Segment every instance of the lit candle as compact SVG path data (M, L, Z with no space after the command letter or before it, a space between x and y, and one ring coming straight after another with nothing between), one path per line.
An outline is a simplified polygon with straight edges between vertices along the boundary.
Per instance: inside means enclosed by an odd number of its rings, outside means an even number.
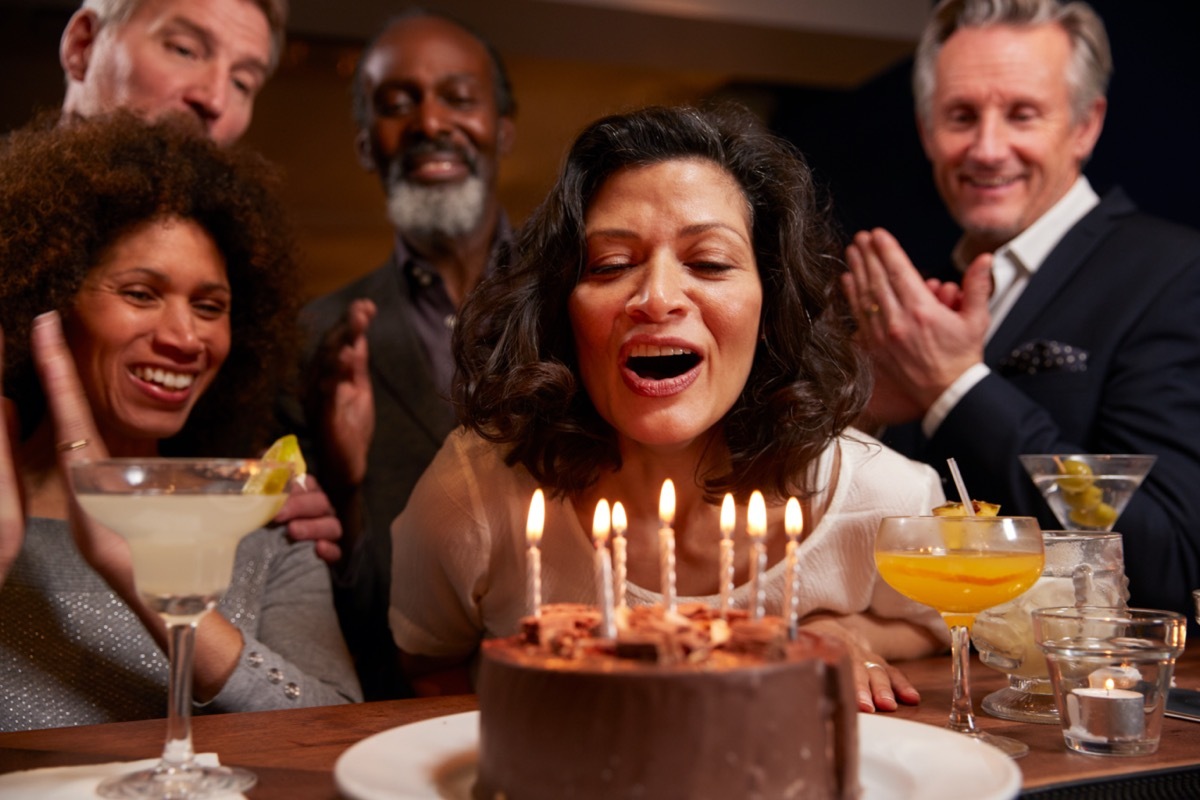
M1137 740L1145 735L1145 722L1144 695L1137 691L1114 688L1113 679L1107 678L1104 688L1090 687L1073 689L1067 697L1067 710L1070 732L1078 738L1102 742Z
M615 603L618 610L625 608L626 604L626 589L627 569L626 540L624 534L627 527L627 520L625 511L621 501L613 503L612 514L612 526L613 530L612 553L615 564Z
M1090 688L1101 688L1134 689L1142 679L1142 675L1136 667L1128 666L1118 666L1116 667L1105 667L1097 669L1088 675L1088 683Z
M730 606L734 572L734 553L732 537L736 522L736 514L733 495L728 493L724 497L720 514L720 528L722 536L720 543L719 582L720 604L719 609L722 617L727 617Z
M542 603L541 594L541 563L539 546L543 533L545 517L544 495L540 488L535 491L531 500L526 529L527 543L527 599L529 614L539 617Z
M601 614L601 637L611 639L616 637L613 602L612 566L606 542L610 532L611 523L609 507L607 499L601 499L597 504L594 516L592 536L596 552L596 581L598 589Z
M668 612L674 612L676 608L675 587L675 540L672 526L675 510L675 493L673 483L669 478L664 481L660 495L659 514L661 522L659 541L660 547L660 582L664 609Z
M750 496L747 518L747 530L750 540L750 560L751 574L750 607L751 619L759 620L764 616L765 588L763 577L766 569L766 549L765 545L766 529L766 512L764 498L760 491L756 490Z
M794 496L787 500L785 508L785 530L788 540L786 548L786 576L783 612L787 625L789 639L793 640L797 637L799 616L799 563L798 554L799 538L803 528L803 515L798 501Z

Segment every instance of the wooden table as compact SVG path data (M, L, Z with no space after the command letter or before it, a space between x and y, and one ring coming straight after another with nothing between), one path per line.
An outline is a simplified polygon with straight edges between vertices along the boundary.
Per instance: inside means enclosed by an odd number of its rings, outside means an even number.
M249 768L259 776L258 785L247 794L251 800L332 800L339 797L333 778L334 763L346 749L367 736L410 722L478 708L474 696L378 702L357 705L198 717L194 721L194 737L197 751L216 751L224 764ZM1015 723L978 714L982 728L1015 737L1029 744L1031 753L1018 761L1025 790L1100 777L1185 767L1200 769L1200 724L1166 718L1159 752L1152 756L1128 758L1086 756L1066 751L1058 726ZM30 768L156 757L161 750L165 727L162 719L95 726L0 734L0 773ZM947 656L905 663L904 668L923 695L921 706L901 708L894 716L937 725L944 725L950 704L950 665ZM976 702L1004 684L1003 676L974 663L972 694ZM1200 688L1200 653L1183 658L1176 671L1177 686Z

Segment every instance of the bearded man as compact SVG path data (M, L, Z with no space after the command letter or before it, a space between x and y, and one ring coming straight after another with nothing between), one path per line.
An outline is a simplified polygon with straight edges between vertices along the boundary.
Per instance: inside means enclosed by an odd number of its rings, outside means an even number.
M511 229L497 197L498 160L513 147L515 106L505 68L494 47L457 21L423 10L411 9L391 19L365 48L354 82L354 107L360 163L379 176L395 233L395 249L388 261L372 273L310 304L304 313L311 337L302 414L312 426L308 449L319 478L341 511L347 538L342 562L334 566L335 595L341 622L368 699L401 696L407 691L396 670L395 651L387 624L391 562L390 524L403 508L412 488L456 422L448 394L454 365L449 343L457 310L465 296L496 263L511 240Z

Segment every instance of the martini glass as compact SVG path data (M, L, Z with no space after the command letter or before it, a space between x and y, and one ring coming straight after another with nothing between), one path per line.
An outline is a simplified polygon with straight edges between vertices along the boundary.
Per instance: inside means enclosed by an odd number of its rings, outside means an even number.
M1018 456L1020 461L1064 529L1110 532L1135 491L1141 484L1156 460L1155 455L1039 454Z
M953 671L952 705L947 728L996 747L1016 759L1028 753L1028 747L1020 741L983 732L975 723L969 687L969 635L976 613L1016 598L1037 581L1043 569L1044 553L1043 538L1036 519L1031 517L884 517L875 544L875 561L881 577L901 594L938 610L950 629Z
M239 539L272 519L284 502L292 470L291 465L258 460L145 458L103 460L71 464L71 477L76 499L86 513L124 538L130 547L135 585L144 602L164 619L169 633L169 699L166 742L160 763L152 768L109 779L100 785L97 793L107 798L148 798L190 800L243 791L256 783L254 774L241 769L203 766L195 762L190 728L192 699L192 661L195 629L201 617L214 607L228 586Z

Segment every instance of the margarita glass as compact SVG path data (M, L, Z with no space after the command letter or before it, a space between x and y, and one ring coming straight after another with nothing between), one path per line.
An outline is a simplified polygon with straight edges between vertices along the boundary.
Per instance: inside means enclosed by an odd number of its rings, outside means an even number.
M952 707L947 728L997 747L1014 758L1027 754L1028 746L1014 739L987 734L976 726L972 709L969 681L969 634L977 613L1017 597L1037 581L1043 569L1044 552L1042 535L1036 519L1031 517L887 517L882 520L875 544L875 561L881 577L901 594L938 610L951 630L953 677Z
M71 464L71 478L76 500L87 514L121 536L129 544L136 587L144 602L165 620L169 635L168 734L161 761L155 767L107 780L97 790L102 797L190 800L243 791L256 783L254 774L240 769L204 766L195 762L191 736L192 660L195 629L201 617L214 607L229 585L239 539L274 518L285 500L292 471L291 465L258 460L145 458L101 460Z

